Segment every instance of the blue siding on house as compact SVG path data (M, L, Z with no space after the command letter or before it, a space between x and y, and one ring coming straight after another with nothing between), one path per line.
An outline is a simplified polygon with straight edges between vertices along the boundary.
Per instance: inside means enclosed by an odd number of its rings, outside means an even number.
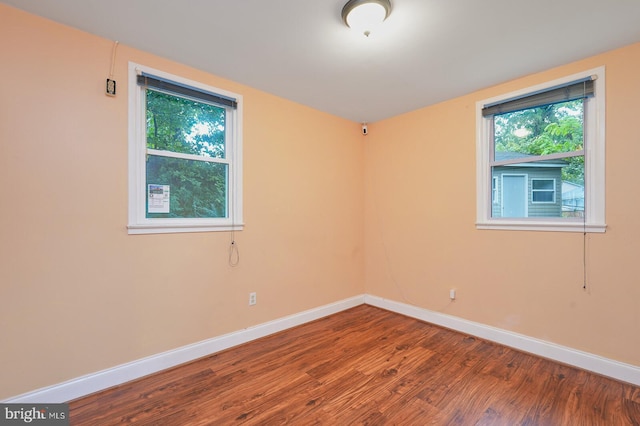
M502 217L502 197L503 193L502 182L503 175L526 175L527 187L526 194L528 217L562 217L562 178L561 173L562 167L536 166L534 162L527 165L499 166L492 169L492 177L497 179L497 187L493 197L492 208L492 217ZM551 203L532 202L532 181L536 179L555 179L555 201Z

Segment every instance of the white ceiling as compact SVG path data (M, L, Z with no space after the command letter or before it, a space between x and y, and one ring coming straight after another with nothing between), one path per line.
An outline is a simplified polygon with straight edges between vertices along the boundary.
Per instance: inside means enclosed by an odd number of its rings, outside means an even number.
M381 30L367 38L350 30L342 22L340 13L345 0L41 0L0 0L4 3L101 36L168 58L356 122L373 122L481 89L498 83L640 41L640 0L392 0L393 10Z

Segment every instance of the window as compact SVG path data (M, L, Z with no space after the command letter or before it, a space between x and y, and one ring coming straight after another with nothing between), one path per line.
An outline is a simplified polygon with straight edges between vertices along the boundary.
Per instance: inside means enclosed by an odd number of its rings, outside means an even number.
M492 201L493 203L497 203L498 201L498 196L497 198L498 190L498 177L495 177L495 175L492 179Z
M210 231L242 229L241 136L242 97L235 94L136 64L129 64L129 127L129 234Z
M604 217L604 151L605 138L604 66L540 85L478 102L476 106L477 122L477 229L493 229L604 232L606 227Z
M531 199L532 203L556 203L556 189L555 191L556 179L531 179Z

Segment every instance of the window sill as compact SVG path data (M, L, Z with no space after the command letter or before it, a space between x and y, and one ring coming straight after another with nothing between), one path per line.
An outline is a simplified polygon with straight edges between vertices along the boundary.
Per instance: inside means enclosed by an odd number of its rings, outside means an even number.
M606 230L606 224L585 224L581 222L564 222L536 221L495 220L491 221L481 222L476 222L476 228L480 230L501 230L532 231L557 232L604 233Z
M167 225L146 224L144 225L128 225L128 234L132 235L145 234L155 234L178 233L205 232L236 231L240 231L243 230L244 224L224 225L195 225L191 224Z

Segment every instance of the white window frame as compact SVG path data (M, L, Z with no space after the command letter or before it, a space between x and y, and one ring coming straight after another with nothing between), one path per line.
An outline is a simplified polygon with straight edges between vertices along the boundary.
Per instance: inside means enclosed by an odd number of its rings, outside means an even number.
M557 193L556 188L556 178L531 178L531 204L555 204L557 200L556 197ZM552 192L552 201L534 201L534 193L540 193L543 192ZM534 181L552 181L552 189L534 189Z
M605 67L602 66L541 84L476 102L476 229L552 231L577 232L606 232L605 213ZM594 76L595 96L585 99L584 122L585 188L585 218L494 218L491 214L492 175L490 161L493 144L493 117L482 117L482 109L487 105L497 103L572 82L590 76Z
M129 61L129 150L129 191L128 234L200 232L242 230L244 225L243 221L242 204L242 96L234 93L135 63ZM137 84L137 76L142 73L147 74L222 96L236 99L237 108L228 111L227 118L225 158L218 161L229 165L227 188L227 215L223 218L147 218L145 208L147 192L146 183L146 155L154 153L146 145L146 117L145 88ZM180 159L186 155L176 154Z

